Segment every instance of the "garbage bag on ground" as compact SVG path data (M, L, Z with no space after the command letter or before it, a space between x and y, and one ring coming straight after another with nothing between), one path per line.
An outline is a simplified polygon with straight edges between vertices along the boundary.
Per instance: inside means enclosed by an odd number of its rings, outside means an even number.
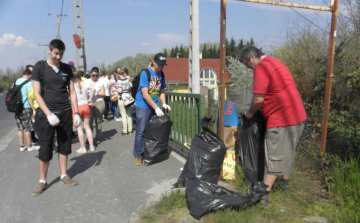
M203 131L196 136L191 142L190 151L185 164L182 172L177 182L172 186L176 188L179 187L185 187L187 179L198 179L202 180L216 184L220 173L222 164L226 153L226 147L222 140L214 133L207 127L212 118L206 118L206 117L202 119L202 127Z
M267 186L262 182L258 182L253 185L248 195L243 195L229 190L220 186L207 182L199 180L188 180L185 193L187 201L187 205L190 213L194 218L198 220L207 213L222 209L229 207L230 208L238 209L250 206L259 202L264 194L265 196Z
M240 143L241 165L245 173L246 180L252 183L263 180L265 156L264 145L265 134L266 128L266 121L259 110L252 119L248 119L243 115L243 124L240 136Z
M169 140L170 131L171 131L172 122L167 114L163 116L153 116L147 124L145 133L144 148L144 165L149 165L157 163L165 160L169 158L168 144Z

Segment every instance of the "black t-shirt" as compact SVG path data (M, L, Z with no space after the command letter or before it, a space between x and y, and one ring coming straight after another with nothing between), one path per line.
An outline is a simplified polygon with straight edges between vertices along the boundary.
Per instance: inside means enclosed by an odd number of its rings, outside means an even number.
M74 76L71 69L69 65L60 62L59 71L57 74L52 67L50 67L46 61L40 61L35 64L32 74L32 81L36 81L40 82L40 85L42 89L41 91L43 95L42 96L46 104L50 111L54 112L67 110L71 108L69 97L69 86L70 80L73 80ZM43 71L41 71L41 63L43 63ZM41 79L40 75L42 77L42 81Z

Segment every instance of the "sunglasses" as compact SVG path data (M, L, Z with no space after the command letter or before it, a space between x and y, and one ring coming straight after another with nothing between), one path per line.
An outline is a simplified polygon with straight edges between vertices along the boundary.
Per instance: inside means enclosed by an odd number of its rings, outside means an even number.
M99 75L90 75L93 77L99 77Z

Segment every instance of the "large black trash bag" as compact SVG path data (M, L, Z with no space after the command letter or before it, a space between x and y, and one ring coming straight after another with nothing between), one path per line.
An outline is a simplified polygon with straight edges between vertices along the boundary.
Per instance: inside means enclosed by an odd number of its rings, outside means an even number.
M153 116L147 124L145 133L144 148L144 165L149 165L157 163L165 160L169 158L168 144L169 140L170 131L171 131L172 122L167 114L163 116Z
M267 186L262 182L258 182L253 185L249 194L245 195L240 194L229 190L220 186L203 181L199 180L188 180L185 193L187 201L187 205L190 213L194 218L198 220L207 213L216 211L217 210L227 208L227 207L237 209L244 208L249 206L255 204L260 201L263 195L265 195Z
M191 142L190 152L188 156L182 172L177 182L172 186L176 188L179 187L185 187L187 179L198 179L202 180L216 184L218 180L219 175L226 152L226 147L222 140L214 133L210 130L208 126L212 118L206 118L206 117L202 119L202 127L203 131L196 136Z
M266 127L266 121L259 110L252 119L248 119L243 115L243 124L240 136L240 147L241 161L240 163L245 173L246 180L252 183L263 180L264 168L264 160L265 154L264 147L264 143Z

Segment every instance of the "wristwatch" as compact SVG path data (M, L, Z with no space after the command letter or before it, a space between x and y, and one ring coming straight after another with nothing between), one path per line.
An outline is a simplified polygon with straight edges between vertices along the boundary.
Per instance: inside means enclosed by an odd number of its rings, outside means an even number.
M79 112L75 112L75 114L80 115L80 113Z

